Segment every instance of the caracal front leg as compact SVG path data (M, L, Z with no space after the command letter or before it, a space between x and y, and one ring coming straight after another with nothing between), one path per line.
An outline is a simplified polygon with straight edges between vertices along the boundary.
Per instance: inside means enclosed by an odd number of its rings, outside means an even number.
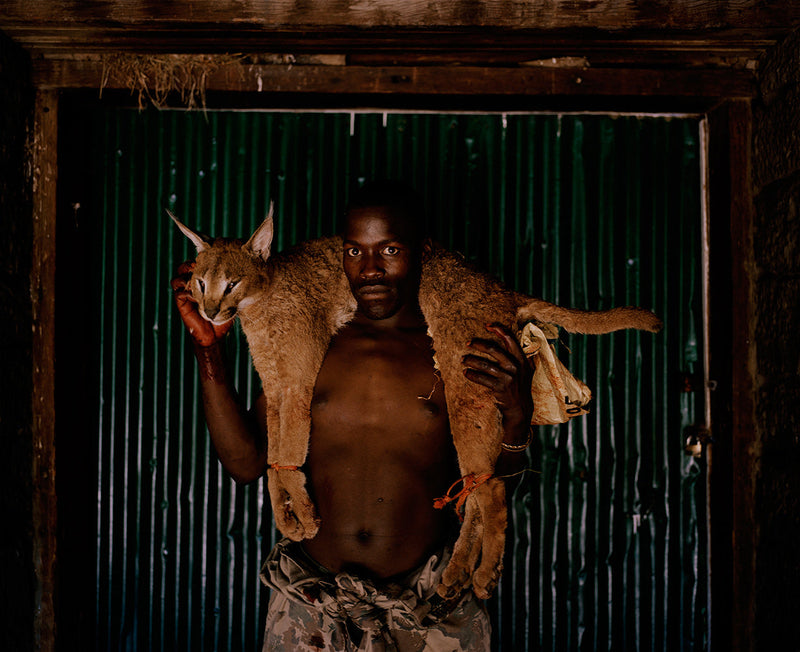
M302 395L290 389L280 393L272 386L267 396L268 466L267 472L268 488L276 526L283 535L297 541L315 536L320 524L315 508L306 488L306 477L302 469L305 459L310 427L310 412L298 408L298 400L302 406Z

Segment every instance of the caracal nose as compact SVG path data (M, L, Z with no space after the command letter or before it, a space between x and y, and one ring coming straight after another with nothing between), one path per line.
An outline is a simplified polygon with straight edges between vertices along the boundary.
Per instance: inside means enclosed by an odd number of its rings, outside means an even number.
M209 320L213 320L219 312L219 306L206 306L205 311L206 315Z

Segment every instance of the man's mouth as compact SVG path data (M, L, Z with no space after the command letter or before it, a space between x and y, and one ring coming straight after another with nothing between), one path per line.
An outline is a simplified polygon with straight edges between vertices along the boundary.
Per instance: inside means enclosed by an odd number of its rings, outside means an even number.
M379 284L371 284L359 286L358 291L359 296L363 297L382 296L390 293L391 287L387 285Z

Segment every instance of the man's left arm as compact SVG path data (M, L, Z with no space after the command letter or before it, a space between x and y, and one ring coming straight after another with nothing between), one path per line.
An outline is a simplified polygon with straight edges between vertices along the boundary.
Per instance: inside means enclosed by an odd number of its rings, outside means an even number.
M519 343L505 327L499 324L487 325L487 331L497 336L498 340L488 339L475 339L468 345L477 354L468 354L463 357L464 374L470 380L491 390L501 414L504 433L503 450L497 464L496 473L500 474L521 469L526 457L522 454L531 440L531 421L533 410L533 403L531 395L531 382L533 370Z

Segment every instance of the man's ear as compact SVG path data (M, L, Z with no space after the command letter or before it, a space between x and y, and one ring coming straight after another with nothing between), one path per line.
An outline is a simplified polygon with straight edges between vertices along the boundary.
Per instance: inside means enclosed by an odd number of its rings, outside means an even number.
M193 231L188 227L179 221L173 213L167 209L165 209L170 218L173 220L178 227L192 242L195 246L198 254L208 248L213 239L198 232Z
M430 237L426 237L423 241L422 246L422 262L429 260L434 250L434 243Z
M274 224L273 220L274 208L274 202L271 201L268 215L246 243L242 247L242 249L262 258L264 261L269 258L271 251L271 245L274 233Z

